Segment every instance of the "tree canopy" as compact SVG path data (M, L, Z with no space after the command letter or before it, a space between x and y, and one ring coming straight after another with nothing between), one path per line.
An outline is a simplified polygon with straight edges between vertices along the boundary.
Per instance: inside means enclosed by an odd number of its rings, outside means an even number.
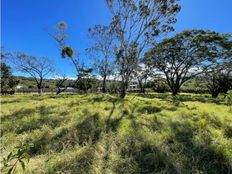
M223 62L226 63L231 59L232 41L229 39L230 35L226 34L222 34L210 31L198 30L187 30L189 31L184 31L176 35L157 44L145 55L146 63L152 67L163 73L166 78L167 82L173 93L175 96L179 91L181 86L187 81L193 78L207 70Z
M127 86L130 79L134 70L137 66L139 59L143 53L143 50L149 46L150 44L154 42L155 37L163 33L169 32L174 30L172 24L176 22L175 15L180 11L180 7L176 0L161 0L157 1L151 0L141 0L137 1L133 0L126 1L122 0L106 0L108 7L112 14L112 19L111 24L113 33L116 35L116 43L115 47L116 53L116 61L119 68L119 72L121 80L121 88L120 97L124 98Z

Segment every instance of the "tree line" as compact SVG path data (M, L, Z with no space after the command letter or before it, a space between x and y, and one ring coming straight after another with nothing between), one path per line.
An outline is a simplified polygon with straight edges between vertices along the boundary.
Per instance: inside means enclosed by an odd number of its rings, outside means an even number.
M212 97L217 97L220 92L226 94L228 90L232 89L232 47L231 34L227 33L226 34L218 33L213 31L197 29L183 31L173 36L162 39L166 35L174 30L173 24L177 22L176 15L181 9L180 5L177 0L161 0L157 1L151 0L141 0L137 1L131 0L106 0L107 7L112 17L111 22L107 25L101 25L97 24L89 29L88 33L91 40L91 46L86 48L87 58L92 61L92 65L86 65L81 55L78 50L69 45L68 26L65 22L61 22L51 31L47 33L58 45L58 50L62 58L69 60L72 64L76 74L76 81L83 90L87 92L89 81L94 74L99 76L102 84L101 87L103 93L107 92L107 78L117 83L110 84L115 86L115 92L118 91L121 98L126 97L126 92L130 83L136 81L139 86L139 92L144 92L149 82L153 81L158 78L163 78L174 96L180 92L180 88L186 83L192 79L204 83L212 95ZM1 57L8 57L14 69L28 74L35 80L39 93L41 93L43 81L46 76L54 71L51 60L45 57L38 58L21 53L16 52L12 53L7 53ZM57 94L63 92L68 87L64 85L67 77L63 74L57 83Z

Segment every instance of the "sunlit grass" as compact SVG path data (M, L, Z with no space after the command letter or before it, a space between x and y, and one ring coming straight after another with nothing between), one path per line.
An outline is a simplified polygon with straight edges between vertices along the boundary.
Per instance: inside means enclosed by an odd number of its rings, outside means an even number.
M191 95L183 94L174 99L168 94L130 94L123 100L111 95L96 94L76 95L68 94L56 95L50 94L38 95L34 94L6 96L2 96L1 103L1 126L2 134L1 138L4 149L3 149L1 158L4 157L17 145L18 141L33 142L35 146L31 150L32 157L26 169L26 173L108 173L211 173L232 173L232 114L229 110L229 106L225 105L223 98L213 99L206 95Z

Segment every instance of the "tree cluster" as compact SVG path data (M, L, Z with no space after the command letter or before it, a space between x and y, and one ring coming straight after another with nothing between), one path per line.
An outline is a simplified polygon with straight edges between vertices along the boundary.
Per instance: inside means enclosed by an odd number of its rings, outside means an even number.
M186 82L200 75L205 74L208 81L212 75L214 80L216 73L219 78L219 70L226 66L229 69L231 69L231 60L232 42L230 39L230 35L226 34L222 34L214 32L201 30L188 30L180 33L155 45L152 49L145 54L145 63L149 66L161 72L165 76L167 83L171 90L173 95L177 95L180 90L181 86ZM232 73L227 73L229 79Z
M92 44L85 51L86 56L82 56L78 49L74 49L68 42L68 25L64 22L60 22L49 35L55 40L59 47L59 51L62 58L71 62L75 70L76 76L76 81L72 86L86 92L98 84L99 80L101 81L100 89L103 93L108 92L119 92L119 96L124 99L126 92L131 82L137 82L140 93L144 93L146 88L152 88L158 91L163 92L170 90L175 97L180 91L182 86L193 79L197 82L202 84L209 90L213 97L217 97L220 92L226 94L232 87L231 77L232 63L232 43L230 34L223 34L212 31L204 30L187 30L165 39L161 40L161 36L170 32L174 31L173 25L177 22L176 16L181 8L177 0L105 0L112 18L108 25L96 25L87 30ZM54 71L50 59L45 57L39 58L20 53L8 54L8 56L12 58L15 69L28 74L34 79L37 85L39 94L41 94L45 77ZM67 78L65 75L56 82L57 94L61 93L67 89ZM88 65L84 63L83 57L91 60L92 64ZM157 38L162 41L157 42Z

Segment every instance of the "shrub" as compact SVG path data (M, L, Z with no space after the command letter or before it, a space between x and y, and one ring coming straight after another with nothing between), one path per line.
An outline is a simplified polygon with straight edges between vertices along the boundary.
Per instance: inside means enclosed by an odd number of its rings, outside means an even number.
M24 172L25 170L25 162L29 162L30 158L29 151L32 146L33 148L33 144L31 143L25 143L19 142L21 143L17 146L16 146L14 151L10 152L6 158L3 158L3 163L4 167L7 171L7 174L11 174L15 173L16 170L19 164L20 164Z

